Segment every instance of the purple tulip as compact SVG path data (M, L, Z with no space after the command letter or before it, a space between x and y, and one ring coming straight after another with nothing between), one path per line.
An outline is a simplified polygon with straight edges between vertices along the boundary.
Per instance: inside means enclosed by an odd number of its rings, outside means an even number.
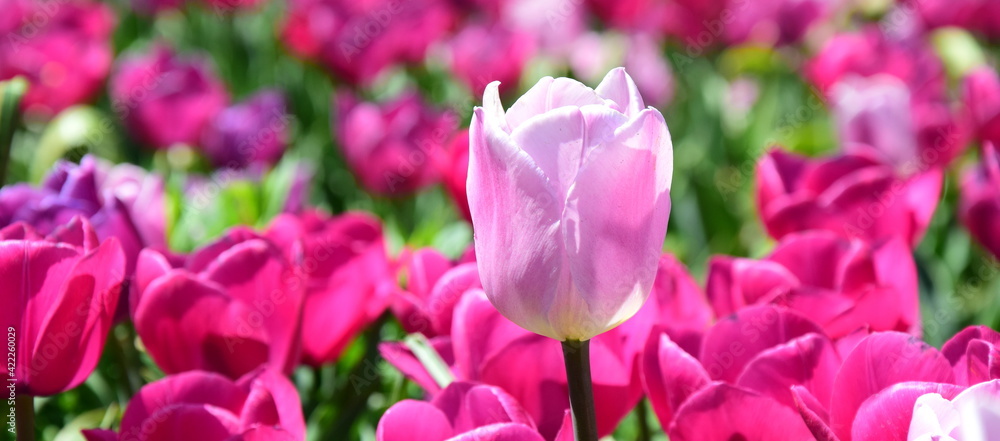
M84 0L71 0L55 4L33 0L12 0L4 3L4 18L0 20L0 29L4 36L0 45L0 81L23 75L30 83L21 107L29 113L50 117L70 106L88 101L100 90L111 68L113 53L110 41L115 22L114 12L106 4Z
M254 164L274 165L281 157L287 145L290 118L286 112L284 98L279 92L266 91L260 92L241 103L232 106L220 112L209 124L202 138L201 150L216 167L241 168Z
M1000 195L1000 155L993 144L987 143L983 148L981 164L966 173L962 182L959 216L972 235L982 245L995 256L1000 257Z
M293 384L279 373L261 369L249 373L235 381L211 372L195 371L172 375L144 386L130 401L124 412L118 432L107 430L84 430L83 434L88 441L162 441L188 439L206 441L304 441L306 429L300 400Z
M595 91L572 79L545 77L504 113L495 82L486 89L483 107L476 107L470 130L469 203L476 235L476 253L483 285L489 298L502 314L526 329L559 340L587 340L622 323L638 311L651 290L667 226L670 207L669 191L673 161L670 135L663 117L655 108L646 108L635 85L622 68L611 71Z
M821 326L833 338L840 338L862 328L878 331L892 330L919 334L920 326L916 267L909 246L897 239L870 244L860 239L847 239L828 231L809 231L785 236L768 257L761 260L718 256L711 259L707 281L707 293L717 316L722 317L736 312L749 305L769 303L784 305L804 315Z
M101 242L86 219L75 216L69 223L54 229L50 235L43 237L29 225L18 223L0 230L0 280L4 281L4 307L0 313L0 325L16 342L16 357L14 373L4 369L4 377L11 380L19 391L28 395L52 395L74 388L86 380L99 361L105 340L112 325L126 271L126 260L118 241L113 238Z
M36 188L23 184L16 184L0 189L0 227L16 222L26 222L43 234L48 234L75 216L87 218L101 240L116 237L126 255L128 276L132 274L140 250L147 246L162 248L166 245L164 191L163 178L128 164L111 165L89 155L84 157L79 165L66 162L58 162L40 187Z
M443 36L455 20L451 5L446 0L380 0L361 2L352 2L341 0L293 0L289 6L289 15L282 31L282 40L298 56L319 61L340 78L352 84L369 85L386 69L398 63L421 63L429 46Z
M263 365L288 373L299 363L302 307L309 278L301 273L301 261L289 262L282 251L272 242L245 228L237 227L223 237L197 250L181 262L162 253L147 248L140 253L137 267L132 316L138 333L152 358L163 371L170 374L193 370L208 370L237 378Z
M436 112L426 105L416 93L408 93L390 102L378 104L359 100L349 93L340 93L335 98L336 116L334 132L348 165L363 187L373 193L390 196L411 193L433 184L439 179L438 168L445 143L450 139L455 122L449 115Z
M109 86L113 110L140 142L156 149L166 149L176 144L198 145L207 126L227 105L229 98L224 86L214 75L204 60L197 58L184 59L175 55L172 49L165 46L157 46L149 52L125 57L118 64Z
M918 243L927 227L937 205L943 181L943 172L938 168L931 168L907 177L900 177L895 169L864 152L819 159L812 159L774 149L762 159L757 168L757 204L767 231L772 237L780 239L792 233L812 229L828 230L852 237L874 240L896 237L911 245Z
M283 213L273 220L264 234L282 250L289 260L300 258L301 277L305 279L306 290L302 316L302 358L304 363L314 366L336 361L344 350L365 327L376 320L386 308L395 286L392 269L387 256L380 223L366 214L351 213L330 217L317 211L308 210L296 215Z
M461 382L451 384L429 402L406 400L397 403L387 410L379 422L376 434L377 441L485 441L489 440L546 441L536 429L533 421L515 399L498 387ZM554 441L572 441L572 431L563 431Z

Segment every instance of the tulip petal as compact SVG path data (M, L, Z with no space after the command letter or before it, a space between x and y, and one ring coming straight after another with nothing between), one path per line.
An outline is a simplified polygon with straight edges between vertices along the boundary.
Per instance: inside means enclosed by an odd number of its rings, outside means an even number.
M636 313L651 291L666 231L670 208L669 190L673 164L671 140L665 122L658 111L647 109L617 131L615 139L595 149L588 155L568 196L563 217L563 234L574 291L563 290L557 293L553 307L549 309L549 320L556 328L557 338L585 340L616 326Z
M513 423L497 424L481 427L471 431L449 439L446 441L544 441L543 437L530 427L523 424Z
M769 303L788 294L790 290L800 284L798 278L781 264L767 260L759 260L714 256L710 260L706 286L706 293L716 315L721 317L732 314L749 305Z
M142 433L147 421L155 417L159 409L178 407L186 405L203 405L226 411L235 419L235 415L239 414L247 396L245 391L230 380L218 374L200 371L193 371L173 375L146 385L131 399L122 417L120 432L125 436ZM197 436L189 439L202 439Z
M713 383L691 396L679 410L669 431L670 441L723 440L732 440L736 439L752 441L781 440L803 441L812 439L812 435L796 412L770 398L723 383Z
M296 440L301 440L305 438L306 428L299 395L294 385L282 374L272 369L261 368L239 379L236 385L251 392L242 406L241 422L246 426L257 424L280 425L281 429L291 435Z
M119 437L117 433L111 430L91 429L86 430L82 430L81 432L84 437L87 441L118 441Z
M864 401L888 386L906 381L916 381L946 383L953 383L954 377L950 364L937 350L910 335L897 332L883 332L870 335L859 343L845 359L835 381L831 411L831 427L842 441L852 440L851 428L859 409Z
M643 356L643 380L647 396L662 426L669 427L673 420L675 413L690 396L711 382L707 373L698 361L679 347L664 333L654 332L650 337Z
M645 108L645 104L634 81L622 67L618 67L609 71L599 85L595 89L596 93L603 98L613 102L618 106L617 110L631 118L639 113Z
M939 394L945 398L950 399L958 395L963 388L957 385L923 382L902 382L890 386L873 395L863 402L852 425L851 432L852 439L856 441L906 441L911 430L911 420L913 419L914 405L921 396L928 394Z
M812 333L794 339L761 352L746 366L735 385L773 398L786 406L794 407L794 398L789 389L795 385L802 385L817 399L822 403L829 403L831 395L833 383L841 362L832 343L825 336Z
M413 400L403 400L389 408L380 419L376 432L376 440L381 441L440 441L449 438L453 432L452 426L445 414L432 404Z
M201 441L225 441L240 431L239 422L234 415L224 410L208 405L195 405L186 404L177 406L161 408L150 417L153 424L144 425L142 441L172 441L190 439L197 439Z
M956 334L942 346L941 352L954 368L957 384L968 386L991 379L989 368L990 355L1000 344L1000 333L986 326L969 326Z
M829 418L825 409L816 398L811 395L805 387L796 385L790 388L793 398L795 406L806 425L817 441L839 441L828 424Z
M563 248L559 233L562 204L547 183L543 174L527 154L519 150L501 130L485 124L482 109L476 109L470 130L470 178L468 182L469 201L476 233L476 256L485 291L495 306L505 316L526 329L553 337L560 336L538 312L548 310L562 271ZM519 250L512 255L509 250Z
M466 432L482 426L500 423L520 423L533 428L534 424L531 418L510 395L497 387L467 383L453 383L441 393L437 395L431 403L440 408L450 421L455 432Z
M506 113L506 119L511 130L516 130L521 124L535 116L540 115L554 109L567 106L580 107L593 104L604 105L605 101L592 89L574 79L562 77L558 78L545 77L540 80L514 103Z

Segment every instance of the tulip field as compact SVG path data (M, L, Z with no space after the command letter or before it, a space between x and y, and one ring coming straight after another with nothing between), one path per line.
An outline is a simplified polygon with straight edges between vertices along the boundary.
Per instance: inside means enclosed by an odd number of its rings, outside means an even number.
M990 0L0 0L0 332L5 333L1 414L4 439L25 441L1000 441L1000 2Z

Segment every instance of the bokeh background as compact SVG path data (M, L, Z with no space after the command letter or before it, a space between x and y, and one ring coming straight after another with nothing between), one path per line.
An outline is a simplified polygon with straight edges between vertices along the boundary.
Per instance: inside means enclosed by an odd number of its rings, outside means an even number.
M134 163L156 178L164 200L148 210L144 223L163 231L155 246L187 253L239 224L262 228L278 213L312 205L333 213L364 209L382 220L393 257L426 246L458 259L473 239L463 206L468 122L487 82L500 80L506 106L543 76L571 76L593 87L613 67L624 66L636 81L647 103L662 110L673 137L675 161L671 219L665 246L703 283L711 255L762 257L775 245L762 222L755 191L757 167L772 146L813 157L837 154L862 141L890 163L902 162L943 138L948 158L930 161L945 174L940 200L915 251L926 341L936 346L969 323L1000 327L1000 283L995 258L970 233L960 213L963 179L980 161L982 144L1000 133L989 126L1000 107L995 69L1000 35L1000 5L988 1L796 0L187 0L0 0L0 77L9 96L28 86L18 112L3 108L3 136L11 136L3 184L39 186L60 160L80 162L87 154L111 163ZM420 397L420 391L379 359L375 344L406 335L387 314L360 335L337 362L318 369L300 368L294 378L303 398L311 439L371 440L381 412L403 397ZM110 425L133 390L163 375L133 340L130 324L115 327L98 371L81 387L42 401L38 418L44 440L78 440L80 428ZM9 222L22 201L0 207L0 221ZM633 424L622 423L618 439L630 439ZM994 226L1000 218L972 220ZM138 369L122 372L122 359ZM371 384L352 384L360 375Z

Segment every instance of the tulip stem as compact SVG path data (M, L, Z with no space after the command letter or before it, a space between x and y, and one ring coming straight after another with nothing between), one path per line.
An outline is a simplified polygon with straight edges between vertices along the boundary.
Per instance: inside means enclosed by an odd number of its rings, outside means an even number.
M16 429L16 441L35 441L35 413L33 397L24 393L20 393L15 398L15 411L16 419L15 423Z
M581 341L568 340L562 342L563 352L567 375L573 424L576 441L598 441L596 422L596 414L594 405L589 354L589 340Z

